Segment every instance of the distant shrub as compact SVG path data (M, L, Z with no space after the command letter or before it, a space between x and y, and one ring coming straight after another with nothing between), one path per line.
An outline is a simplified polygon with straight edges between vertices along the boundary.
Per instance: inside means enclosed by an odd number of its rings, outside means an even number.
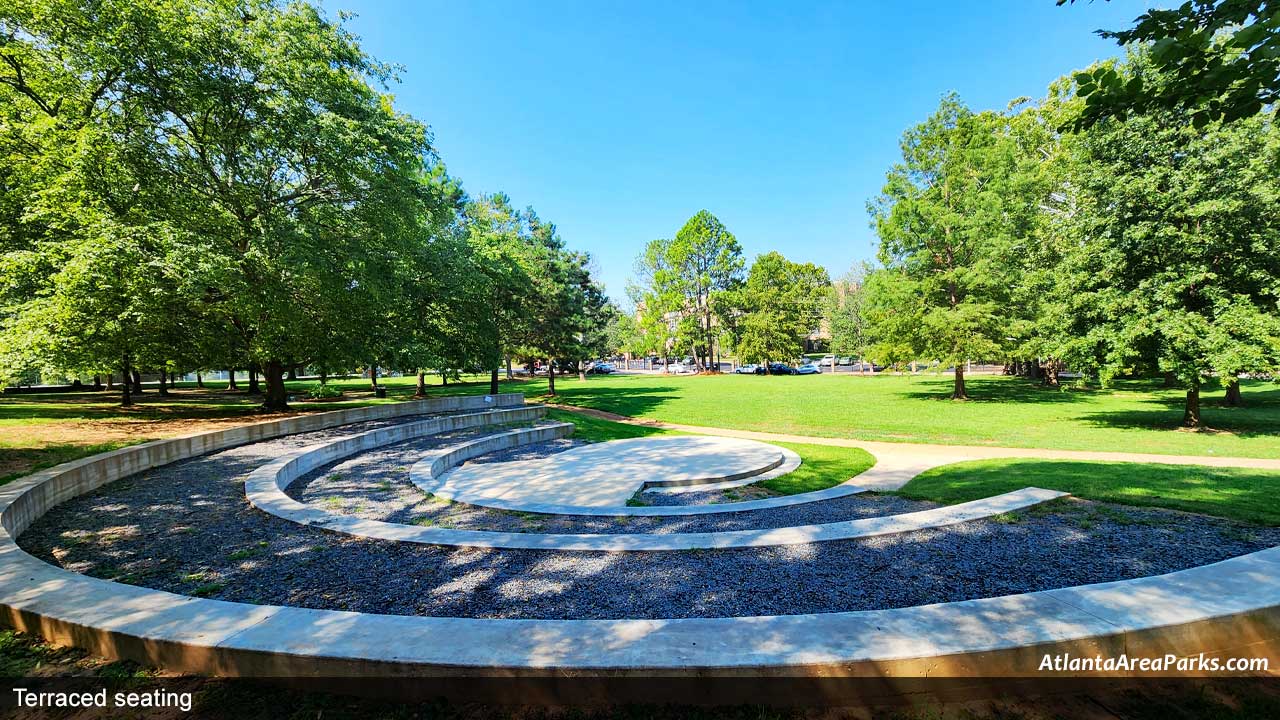
M341 397L342 393L341 389L327 384L320 384L309 389L307 395L313 399L328 399Z

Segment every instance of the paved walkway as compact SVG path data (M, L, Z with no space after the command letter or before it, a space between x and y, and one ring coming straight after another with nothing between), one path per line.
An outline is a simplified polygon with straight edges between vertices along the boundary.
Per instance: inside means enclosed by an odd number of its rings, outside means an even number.
M767 442L784 442L861 448L875 455L882 463L888 458L915 458L928 467L968 460L1000 458L1025 458L1088 461L1157 463L1165 464L1268 469L1280 470L1280 459L1247 458L1207 455L1200 456L1100 451L1081 451L1048 449L882 442L707 427L638 419L604 411L567 405L551 404L550 406L599 418L623 423L703 434L759 440Z

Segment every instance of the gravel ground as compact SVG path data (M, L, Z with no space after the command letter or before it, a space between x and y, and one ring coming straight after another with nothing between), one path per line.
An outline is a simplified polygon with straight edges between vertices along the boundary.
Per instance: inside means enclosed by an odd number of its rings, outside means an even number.
M210 454L128 478L58 506L20 537L20 545L39 557L72 570L161 589L228 600L411 615L529 618L648 618L784 614L897 607L1023 592L1170 572L1280 544L1280 529L1247 526L1191 514L1062 500L1031 511L946 528L869 539L772 548L664 553L561 552L443 548L356 539L290 523L250 508L243 495L243 478L254 468L280 454L359 427L305 434ZM898 502L888 498L871 498L872 503Z

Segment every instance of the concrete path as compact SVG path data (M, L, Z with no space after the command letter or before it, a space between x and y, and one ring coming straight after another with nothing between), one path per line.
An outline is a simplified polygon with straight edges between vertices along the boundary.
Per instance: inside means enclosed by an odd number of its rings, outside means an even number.
M785 450L753 440L716 437L672 436L625 439L576 447L541 459L464 465L437 479L434 494L464 503L525 509L536 504L590 508L625 506L629 498L645 486L698 486L759 476L783 464L787 457Z

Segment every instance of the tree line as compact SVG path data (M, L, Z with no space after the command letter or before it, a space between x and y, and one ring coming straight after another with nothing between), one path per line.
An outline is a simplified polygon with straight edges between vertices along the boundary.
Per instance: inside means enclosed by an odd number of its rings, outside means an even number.
M287 408L284 378L300 367L333 372L378 366L417 372L420 394L427 370L455 377L463 371L488 371L496 393L500 366L514 357L576 361L596 354L614 309L590 274L590 256L567 248L553 225L501 194L469 195L437 155L427 125L397 110L388 91L399 69L367 55L343 24L308 4L260 0L26 0L4 3L0 15L0 362L7 380L43 374L119 374L123 404L141 389L140 371L166 373L218 369L247 369L265 385L264 408Z
M1273 106L1252 106L1252 112L1205 113L1198 103L1159 102L1102 112L1097 87L1144 87L1159 95L1182 80L1159 62L1159 46L1132 46L1125 56L1055 82L1041 100L1015 99L1004 112L973 112L956 95L947 95L929 118L903 134L901 160L888 171L882 193L867 205L879 240L878 266L864 273L848 303L856 305L857 322L844 322L837 343L891 363L922 357L955 366L952 398L965 399L964 359L1005 358L1056 385L1065 366L1105 383L1118 376L1161 374L1185 389L1184 425L1201 426L1200 391L1214 377L1227 388L1226 403L1240 405L1239 376L1280 373L1280 134Z

